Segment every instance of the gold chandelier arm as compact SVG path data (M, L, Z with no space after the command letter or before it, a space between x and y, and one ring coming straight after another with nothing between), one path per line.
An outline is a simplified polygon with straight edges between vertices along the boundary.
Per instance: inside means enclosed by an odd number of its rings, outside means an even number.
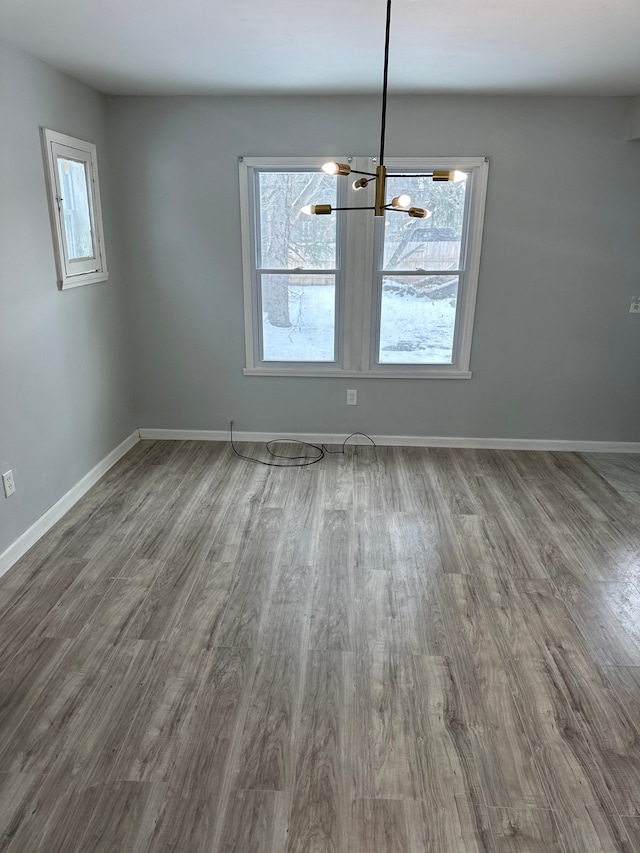
M434 170L434 171L423 173L393 173L390 177L399 178L426 178L430 177L435 181L452 182L456 183L466 179L467 177L467 173L457 170Z
M358 206L333 207L329 204L317 204L315 205L307 205L301 209L301 212L307 215L329 215L337 211L366 210L374 210L374 206L368 206L364 207Z

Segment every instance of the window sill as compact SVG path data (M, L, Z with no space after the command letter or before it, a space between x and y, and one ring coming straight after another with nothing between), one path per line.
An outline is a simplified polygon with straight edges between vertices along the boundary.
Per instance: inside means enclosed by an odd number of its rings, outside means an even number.
M243 374L247 376L269 376L283 377L287 376L313 378L319 377L375 379L472 379L472 371L464 371L453 368L444 370L405 371L400 370L368 371L325 369L275 368L243 368Z
M66 290L72 288L107 281L110 273L106 272L98 272L66 277L62 282L58 280L58 286L59 290Z

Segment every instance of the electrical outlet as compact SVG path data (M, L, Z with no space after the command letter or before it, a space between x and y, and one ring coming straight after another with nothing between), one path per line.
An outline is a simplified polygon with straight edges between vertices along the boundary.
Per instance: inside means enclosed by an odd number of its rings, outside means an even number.
M640 296L635 296L637 297L633 297L630 308L629 313L640 313Z
M358 393L357 390L347 390L347 405L357 405L357 397Z
M2 474L2 478L5 496L7 498L14 494L16 490L14 478L12 469Z

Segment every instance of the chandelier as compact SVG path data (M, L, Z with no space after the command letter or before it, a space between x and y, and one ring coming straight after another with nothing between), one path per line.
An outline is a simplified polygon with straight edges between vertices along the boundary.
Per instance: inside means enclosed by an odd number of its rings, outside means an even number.
M301 208L301 212L310 215L327 215L337 211L364 210L374 210L374 217L383 217L386 211L394 211L404 213L413 218L428 218L432 212L422 207L411 206L411 198L404 193L387 202L386 184L387 172L384 162L386 127L389 49L391 14L391 0L387 0L385 39L385 46L380 140L380 154L375 173L352 169L349 164L333 162L324 163L322 170L329 175L344 176L354 174L362 176L354 181L352 186L355 191L367 187L369 183L375 182L375 205L368 207L355 206L341 207L334 207L330 204L321 204L307 205ZM457 182L467 179L467 174L463 171L435 170L430 172L406 174L393 174L393 178L430 178L435 182Z

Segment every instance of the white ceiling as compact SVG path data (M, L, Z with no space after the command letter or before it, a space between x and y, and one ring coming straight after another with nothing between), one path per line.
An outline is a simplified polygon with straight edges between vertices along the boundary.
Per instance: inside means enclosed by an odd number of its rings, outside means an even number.
M381 84L386 0L192 0L0 0L0 37L109 94L182 94L379 92ZM640 93L640 0L440 0L394 0L391 36L390 89L408 92L555 93L634 95Z

